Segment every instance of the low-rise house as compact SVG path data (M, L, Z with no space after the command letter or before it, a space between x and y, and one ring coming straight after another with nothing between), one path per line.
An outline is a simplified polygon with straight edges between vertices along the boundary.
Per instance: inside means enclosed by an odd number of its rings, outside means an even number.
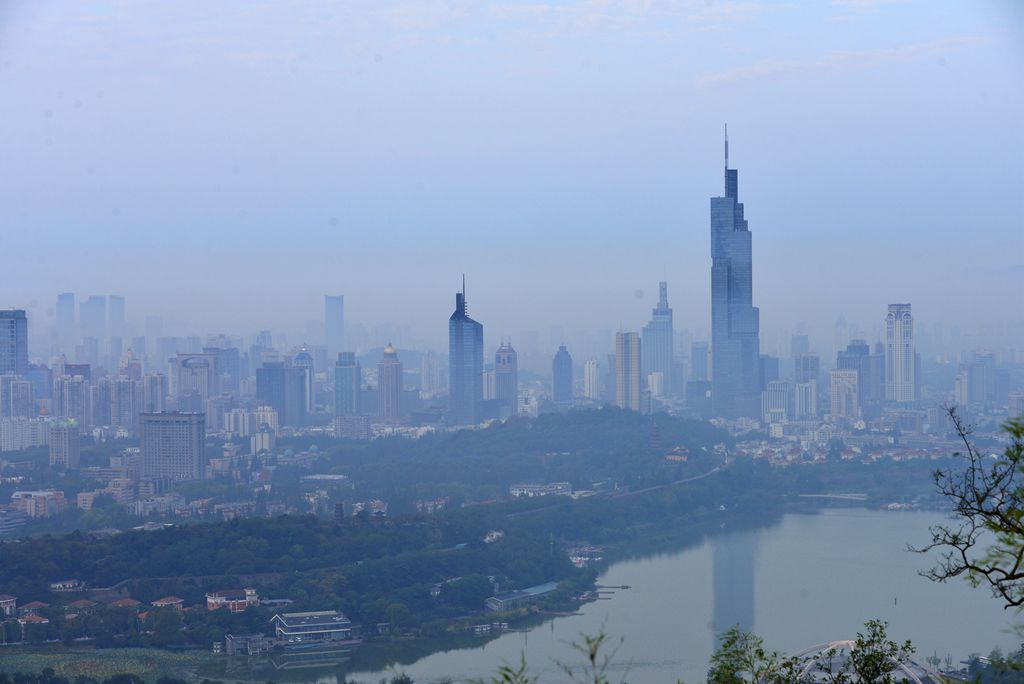
M34 614L26 614L19 618L18 617L18 622L23 626L31 624L47 624L50 622L47 618Z
M256 590L252 588L223 590L206 594L207 610L214 610L225 607L232 613L237 613L244 612L248 607L259 605L259 599Z
M175 610L178 612L182 612L183 608L184 600L175 596L168 596L152 602L153 608L170 608Z
M351 622L341 611L316 611L311 612L275 614L271 620L275 628L275 634L278 640L291 644L306 643L321 641L342 641L350 639L352 635L352 627Z
M557 582L550 582L518 591L509 592L488 598L484 604L487 609L496 612L506 612L518 609L537 602L557 588Z
M128 609L134 612L138 612L142 604L140 601L130 597L126 597L112 602L109 604L111 607Z
M228 656L241 655L247 655L251 656L264 654L270 652L273 647L273 640L262 634L235 635L229 634L224 637L225 652Z
M37 601L33 601L21 606L20 612L22 616L32 615L36 615L38 611L51 607L48 603Z
M77 615L89 612L95 608L96 602L86 599L79 599L64 606L65 615Z
M572 487L570 483L566 482L556 482L545 484L515 484L509 487L510 495L514 497L532 497L547 496L568 495L572 495Z
M50 583L49 588L51 592L71 592L83 590L85 588L85 584L81 581L77 579L68 579Z
M0 615L11 617L15 616L17 611L17 598L13 596L4 594L0 594Z

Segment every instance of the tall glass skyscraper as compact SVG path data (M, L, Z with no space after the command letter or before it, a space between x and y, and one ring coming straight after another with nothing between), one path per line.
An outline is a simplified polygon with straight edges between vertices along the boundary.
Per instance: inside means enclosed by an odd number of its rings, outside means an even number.
M467 425L476 424L480 418L480 409L483 398L483 326L468 316L465 294L465 285L463 281L463 291L456 294L456 307L449 321L449 425Z
M728 139L725 135L725 196L711 198L712 314L712 399L715 416L760 418L759 310L752 303L752 258L751 235L744 214L744 205L738 201L738 172L728 167Z
M25 310L5 310L0 312L0 374L9 373L24 376L28 371L28 356L27 341L28 337L27 316Z
M674 355L673 313L667 302L667 282L659 282L659 300L657 305L652 311L652 318L643 329L642 344L643 377L647 378L651 373L662 373L663 394L668 396L673 394L672 379L672 367Z
M573 389L573 379L572 358L565 345L561 345L553 359L552 367L553 375L553 401L557 404L568 405L572 403Z

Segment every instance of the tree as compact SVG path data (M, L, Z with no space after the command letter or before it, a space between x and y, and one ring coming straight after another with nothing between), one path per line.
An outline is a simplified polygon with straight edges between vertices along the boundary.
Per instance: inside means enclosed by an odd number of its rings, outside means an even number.
M955 577L964 576L975 586L988 585L994 597L1004 602L1004 608L1024 606L1024 418L1012 419L1002 426L1009 439L1001 456L985 456L971 441L971 429L960 416L954 405L945 409L967 451L954 455L965 460L965 469L961 472L939 469L933 475L938 491L953 503L956 523L930 527L931 541L923 547L910 549L923 553L941 550L936 566L920 574L934 581L944 582ZM991 539L994 543L986 549L981 546Z
M843 657L839 649L834 647L825 652L818 661L818 667L826 677L826 681L832 684L848 684L855 682L862 684L894 684L908 681L904 678L896 679L893 674L902 665L908 662L915 649L909 640L900 645L888 638L886 632L887 622L879 620L869 620L865 625L865 633L858 633L847 657Z
M708 684L740 684L744 682L762 682L768 684L800 683L799 662L796 658L785 658L776 652L769 652L764 649L763 639L753 634L744 632L737 626L730 629L719 637L719 645L711 659L711 667L708 674Z

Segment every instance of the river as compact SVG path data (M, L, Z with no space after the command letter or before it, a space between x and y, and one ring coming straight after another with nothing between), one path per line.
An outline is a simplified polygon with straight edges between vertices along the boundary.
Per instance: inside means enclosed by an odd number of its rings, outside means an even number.
M476 647L437 652L388 671L350 672L348 680L374 682L397 671L407 673L419 684L451 678L457 683L490 676L504 662L516 664L524 654L532 672L544 682L568 682L556 663L580 661L569 645L583 633L593 634L604 629L618 648L609 671L612 681L670 684L703 681L717 633L736 623L763 636L771 650L792 651L828 640L852 637L868 618L887 619L891 638L913 640L920 660L934 653L959 660L974 652L988 653L995 645L1009 650L1020 643L1008 631L1014 617L982 588L972 589L964 579L938 585L916 574L928 564L925 557L906 551L906 544L927 542L929 526L943 519L933 512L885 512L841 507L813 514L786 514L779 523L753 530L730 530L728 526L694 546L614 563L600 576L599 585L630 586L582 607L579 614L550 620L525 632L509 633Z

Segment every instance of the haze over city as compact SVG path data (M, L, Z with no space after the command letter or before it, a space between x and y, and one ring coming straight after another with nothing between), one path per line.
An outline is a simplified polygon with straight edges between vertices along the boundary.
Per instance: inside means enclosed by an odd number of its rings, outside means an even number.
M742 169L741 189L753 233L755 293L768 349L799 326L828 338L839 315L873 340L889 301L914 301L918 320L976 332L979 325L1005 320L1024 305L1022 259L1024 56L1021 49L1023 15L1019 3L962 3L846 2L788 5L739 2L580 2L522 4L401 2L335 7L314 3L3 3L0 7L0 139L4 151L0 174L0 251L20 256L5 263L2 306L28 308L34 329L52 322L56 293L124 294L130 319L163 314L170 332L251 332L268 327L303 337L306 321L321 318L323 293L344 292L349 322L411 326L416 338L441 347L452 293L466 272L473 312L496 335L518 337L526 331L639 328L656 299L658 280L667 280L679 327L709 330L707 198L721 191L722 127L730 123L733 166Z

